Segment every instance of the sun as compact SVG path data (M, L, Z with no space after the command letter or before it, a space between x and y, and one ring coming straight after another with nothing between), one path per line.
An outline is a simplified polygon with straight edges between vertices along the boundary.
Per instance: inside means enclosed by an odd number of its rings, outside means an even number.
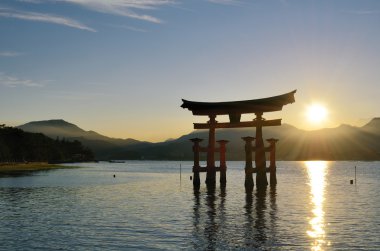
M306 115L309 121L316 124L325 121L328 115L328 111L325 106L324 106L320 104L313 104L307 107Z

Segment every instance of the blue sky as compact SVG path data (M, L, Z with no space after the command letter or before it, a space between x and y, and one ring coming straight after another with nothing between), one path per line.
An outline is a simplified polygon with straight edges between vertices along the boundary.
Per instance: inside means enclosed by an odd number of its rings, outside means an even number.
M380 1L374 0L145 0L1 0L0 6L0 115L2 123L16 125L35 120L62 118L87 130L94 130L107 136L155 141L177 137L192 130L192 123L207 119L193 117L189 111L180 108L181 98L200 101L222 101L251 99L277 95L297 89L296 103L286 106L281 113L268 114L265 118L283 118L283 122L308 130L320 127L333 127L342 123L361 125L373 117L379 116L380 48ZM329 117L323 124L313 125L307 122L304 114L307 106L315 101L325 105L329 111Z

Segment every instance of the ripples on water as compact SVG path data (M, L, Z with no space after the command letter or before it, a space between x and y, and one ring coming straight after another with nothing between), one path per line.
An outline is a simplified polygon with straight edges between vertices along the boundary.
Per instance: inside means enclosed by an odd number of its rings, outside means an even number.
M182 181L179 180L179 162L165 162L131 161L124 164L111 164L107 163L89 164L85 168L69 170L65 169L46 172L39 172L32 176L0 178L0 250L124 250L128 249L169 250L298 250L380 250L380 216L379 181L380 175L379 162L278 162L277 187L245 194L243 162L230 162L227 174L227 189L207 190L204 185L205 176L201 176L202 184L200 192L194 192L190 180L191 162L182 162ZM354 165L358 166L358 185L350 185L349 181L354 178Z

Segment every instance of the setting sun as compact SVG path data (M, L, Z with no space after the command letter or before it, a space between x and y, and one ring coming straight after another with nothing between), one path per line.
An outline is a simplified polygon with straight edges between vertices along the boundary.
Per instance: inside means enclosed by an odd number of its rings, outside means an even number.
M309 121L313 123L320 123L324 121L327 117L328 113L327 109L323 105L317 104L312 104L307 108L306 115Z

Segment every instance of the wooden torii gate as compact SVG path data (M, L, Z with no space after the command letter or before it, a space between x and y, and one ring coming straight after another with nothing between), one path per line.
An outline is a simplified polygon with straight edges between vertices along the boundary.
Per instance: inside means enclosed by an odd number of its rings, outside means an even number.
M228 102L195 102L182 99L183 103L181 107L192 111L193 115L208 116L210 120L206 123L194 123L194 129L209 129L208 146L203 148L199 145L202 140L197 138L193 139L194 163L193 170L194 176L193 180L194 188L199 188L200 184L199 172L207 172L206 177L206 184L209 186L215 186L216 182L216 172L220 170L220 179L221 185L225 186L226 182L226 167L225 158L227 140L218 141L219 147L215 148L215 130L218 128L231 128L256 127L256 137L244 137L246 155L245 178L245 186L248 190L253 189L254 184L252 174L256 173L256 180L257 188L265 188L268 184L266 174L268 170L271 175L271 184L276 184L275 145L278 139L268 139L270 146L265 148L262 133L262 127L267 126L277 126L281 125L281 119L267 120L263 119L263 113L268 112L281 111L284 105L295 102L294 94L296 90L282 95L259 99ZM207 166L202 168L199 164L199 152L207 152ZM253 121L241 121L241 115L253 113L257 116ZM217 123L216 119L217 115L228 115L230 122ZM220 152L220 167L215 167L215 152ZM267 151L271 152L269 169L266 168L266 161L265 152ZM252 152L255 152L255 169L252 165ZM255 147L251 144L255 140Z

